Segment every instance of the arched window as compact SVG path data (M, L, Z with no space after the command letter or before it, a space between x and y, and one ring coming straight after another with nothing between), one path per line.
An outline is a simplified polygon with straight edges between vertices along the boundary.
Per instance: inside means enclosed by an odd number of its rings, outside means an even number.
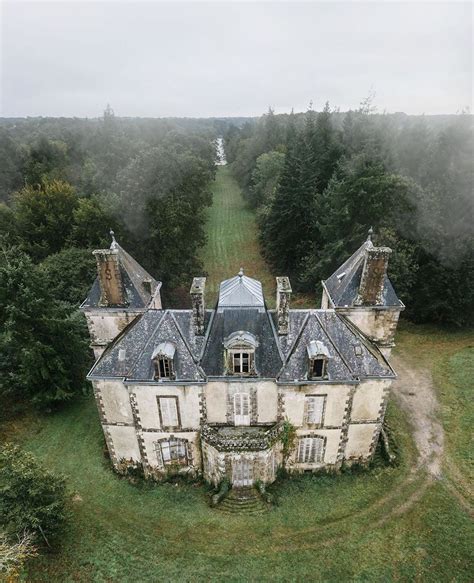
M243 376L250 376L256 374L255 363L255 350L258 345L256 338L251 333L242 331L232 333L224 342L225 352L226 370L227 374Z

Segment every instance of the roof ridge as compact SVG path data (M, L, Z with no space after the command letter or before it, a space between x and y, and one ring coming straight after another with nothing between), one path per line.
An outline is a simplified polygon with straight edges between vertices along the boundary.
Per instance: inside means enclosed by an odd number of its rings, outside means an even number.
M293 343L288 351L287 355L280 369L277 374L277 379L279 379L289 360L295 349L295 347L301 337L302 334L307 325L307 323L311 313L311 310L308 311L297 335Z
M175 325L182 340L188 351L188 352L192 359L194 363L197 367L199 371L202 375L204 379L207 379L206 375L200 365L199 361L196 360L190 347L182 331L180 326L175 317L173 311L169 311L170 315Z
M129 374L135 367L142 356L145 350L151 342L152 338L154 338L155 334L165 317L169 311L168 309L164 309L161 317L158 322L149 336L148 339L137 356L135 360L127 372L126 377L128 378Z
M329 333L326 329L324 324L322 322L317 313L314 314L314 315L318 321L324 333L331 343L337 353L340 357L342 361L349 371L353 378L358 378L350 365L339 349Z

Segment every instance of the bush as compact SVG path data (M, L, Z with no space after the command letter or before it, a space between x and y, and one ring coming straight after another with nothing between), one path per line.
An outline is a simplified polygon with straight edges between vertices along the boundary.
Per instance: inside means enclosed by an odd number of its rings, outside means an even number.
M36 540L45 540L49 544L48 540L58 534L66 519L66 484L65 479L44 469L30 453L22 451L19 447L8 444L0 448L0 526L12 540L18 533L27 532L31 533Z

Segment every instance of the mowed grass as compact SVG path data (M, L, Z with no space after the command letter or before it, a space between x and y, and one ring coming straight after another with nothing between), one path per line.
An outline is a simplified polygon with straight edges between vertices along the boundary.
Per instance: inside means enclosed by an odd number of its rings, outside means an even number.
M209 508L205 485L153 485L135 486L114 474L103 454L104 442L93 398L75 401L54 414L31 416L13 425L10 436L36 455L50 469L65 474L68 480L71 516L63 536L54 552L44 554L30 563L24 580L52 582L259 581L472 581L473 564L472 557L473 527L467 512L445 480L430 481L424 472L416 469L416 450L404 415L391 402L388 412L390 424L395 430L402 463L395 469L379 465L366 473L331 476L306 476L281 483L274 488L279 504L266 515L233 517ZM404 325L398 339L398 349L415 366L422 366L431 373L441 401L441 415L446 431L450 483L458 473L465 479L464 463L468 457L472 419L465 409L465 399L469 397L470 381L468 369L472 346L471 335ZM248 274L262 280L268 298L273 295L273 280L258 253L255 223L226 167L218 171L208 229L209 239L204 258L213 294L220 280L233 276L242 265Z
M220 166L217 171L216 179L213 185L213 204L209 210L206 232L208 240L202 254L202 258L208 277L206 284L207 302L209 307L214 307L217 297L220 282L236 275L242 266L246 275L260 280L268 303L274 306L275 280L262 257L260 251L255 213L247 206L243 198L239 187L231 175L228 166Z

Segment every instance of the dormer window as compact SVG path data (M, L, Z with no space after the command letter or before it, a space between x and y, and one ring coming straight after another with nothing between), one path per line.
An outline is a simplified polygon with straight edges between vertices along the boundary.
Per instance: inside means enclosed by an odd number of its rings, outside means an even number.
M227 374L246 376L256 375L255 364L255 350L258 344L256 339L250 332L240 331L230 335L224 342L226 367Z
M174 359L176 348L174 344L170 342L164 342L157 345L152 355L152 359L154 366L154 376L155 380L171 380L175 378Z
M329 351L325 344L319 341L312 341L307 345L308 361L308 378L311 380L326 380L328 377L327 370L327 366L330 356Z

